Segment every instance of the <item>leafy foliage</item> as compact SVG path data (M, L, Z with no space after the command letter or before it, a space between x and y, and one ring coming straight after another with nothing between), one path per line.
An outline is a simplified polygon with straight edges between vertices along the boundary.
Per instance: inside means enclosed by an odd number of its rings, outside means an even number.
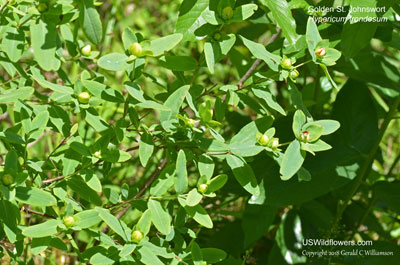
M342 11L314 12L316 6L337 7L338 1L269 0L251 1L232 0L122 1L65 0L59 1L1 0L0 12L0 264L7 264L220 264L400 264L399 182L400 167L399 123L400 85L399 25L400 5L395 1L359 0L343 1ZM303 243L312 238L343 240L373 240L373 246L360 246L356 249L392 252L393 255L316 257L304 254L308 251L353 251L347 247L333 246L329 247L309 246ZM388 18L384 23L352 22L351 18L367 18ZM348 21L320 24L321 18L346 16ZM360 7L382 8L375 12L357 12Z

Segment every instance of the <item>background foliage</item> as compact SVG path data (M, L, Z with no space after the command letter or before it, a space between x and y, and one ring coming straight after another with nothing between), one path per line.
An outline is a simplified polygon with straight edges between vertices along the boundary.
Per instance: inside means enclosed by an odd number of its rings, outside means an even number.
M59 1L0 0L0 256L2 264L195 264L399 264L400 217L399 116L400 64L399 5L396 0L308 1L304 0L244 1L239 0L129 1L116 0L100 2L63 0ZM338 240L373 240L373 246L363 248L393 252L392 256L360 256L306 257L303 251L338 250L352 251L351 247L311 247L303 244L303 239L332 238ZM313 17L387 18L383 23L315 23ZM357 7L382 7L383 12L348 12ZM311 7L343 6L343 11L319 12Z

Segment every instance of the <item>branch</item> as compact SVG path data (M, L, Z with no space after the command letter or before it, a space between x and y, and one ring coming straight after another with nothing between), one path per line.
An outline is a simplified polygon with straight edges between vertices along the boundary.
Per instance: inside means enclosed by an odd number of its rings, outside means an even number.
M244 82L251 76L256 69L263 61L260 59L256 59L254 63L253 64L243 76L239 81L237 85L237 86L240 91L243 87ZM282 29L278 28L276 33L272 36L266 45L266 46L272 43L280 36L281 30Z

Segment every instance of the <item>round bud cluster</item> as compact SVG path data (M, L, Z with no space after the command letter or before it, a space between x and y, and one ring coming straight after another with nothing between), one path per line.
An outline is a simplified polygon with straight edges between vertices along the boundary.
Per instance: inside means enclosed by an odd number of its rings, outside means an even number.
M73 226L74 226L75 222L75 220L73 216L67 216L63 218L63 222L66 227L69 228Z
M290 73L290 77L293 79L296 79L299 75L299 71L298 73L297 69L293 69Z

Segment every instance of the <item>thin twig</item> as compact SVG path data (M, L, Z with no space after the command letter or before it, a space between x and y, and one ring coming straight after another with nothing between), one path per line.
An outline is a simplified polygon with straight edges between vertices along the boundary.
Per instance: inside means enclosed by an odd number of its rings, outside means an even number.
M256 69L263 61L260 59L256 59L254 63L253 64L243 76L239 81L237 84L238 89L241 90L243 87L244 82L251 76ZM279 36L281 32L281 30L282 29L278 28L276 33L271 37L266 45L266 46L274 42Z
M4 5L0 8L0 14L2 12L4 8L8 5L9 1L10 0L7 0Z

